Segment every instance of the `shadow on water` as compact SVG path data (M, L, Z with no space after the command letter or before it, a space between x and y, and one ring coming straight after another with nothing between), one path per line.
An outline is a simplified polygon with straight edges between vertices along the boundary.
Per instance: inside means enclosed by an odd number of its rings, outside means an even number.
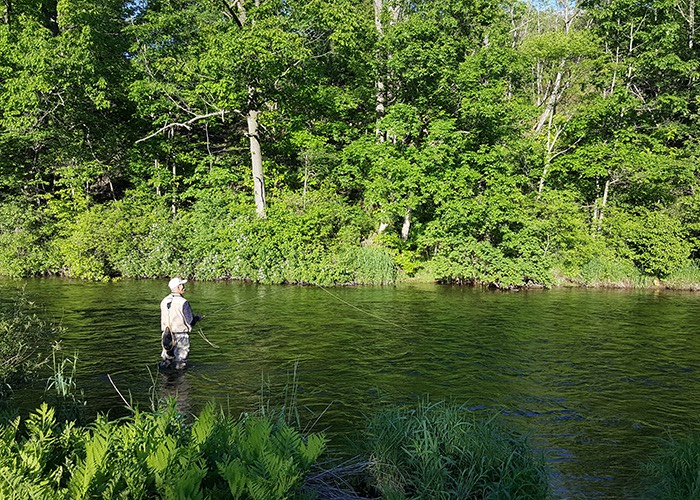
M124 404L109 380L141 407L150 408L154 379L160 396L173 395L184 412L196 412L212 399L234 412L256 410L263 400L282 405L297 362L296 385L297 406L305 422L316 422L314 430L326 430L333 447L344 447L364 425L365 416L388 403L414 403L418 398L445 399L479 409L499 411L515 428L527 433L549 458L555 473L552 480L558 496L569 498L639 498L639 465L644 462L667 430L680 431L695 423L700 409L698 363L700 348L697 295L688 293L593 290L555 290L520 293L496 293L448 286L414 285L333 289L332 295L317 287L265 286L237 283L190 283L188 296L195 312L208 315L191 337L190 368L183 374L160 374L156 368L160 349L158 304L167 291L164 281L125 281L97 284L58 279L0 282L6 300L23 285L27 294L67 329L63 344L66 353L79 352L78 384L85 392L90 411L124 412ZM36 392L25 403L35 405Z

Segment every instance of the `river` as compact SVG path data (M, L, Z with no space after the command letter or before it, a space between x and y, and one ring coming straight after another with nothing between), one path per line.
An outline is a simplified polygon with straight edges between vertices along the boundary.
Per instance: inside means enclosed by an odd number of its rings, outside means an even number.
M547 456L553 470L552 483L558 498L639 498L640 466L655 451L661 436L700 427L700 326L700 295L682 292L567 289L503 292L427 284L386 287L333 288L255 285L235 282L189 283L186 295L196 312L207 316L191 337L190 369L178 379L166 378L155 369L160 351L158 303L167 292L166 281L127 281L91 283L61 279L37 279L0 282L3 300L10 300L21 290L67 329L62 344L65 355L79 354L77 385L83 391L90 411L124 414L124 399L148 409L153 387L161 394L176 390L182 409L195 412L212 399L235 412L255 410L261 403L282 404L293 391L302 420L327 433L332 445L342 449L362 429L365 416L388 403L412 403L420 399L449 400L477 410L500 411L509 424L528 435ZM31 408L41 395L40 387L16 392L16 400Z

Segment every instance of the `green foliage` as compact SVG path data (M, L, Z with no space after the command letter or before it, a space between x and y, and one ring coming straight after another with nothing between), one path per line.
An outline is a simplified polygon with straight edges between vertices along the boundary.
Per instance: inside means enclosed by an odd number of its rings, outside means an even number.
M700 262L695 260L667 276L663 281L664 286L671 289L700 290Z
M639 215L635 216L620 212L606 219L605 232L612 243L618 247L620 254L632 261L642 273L652 276L664 277L684 266L690 254L691 246L685 238L682 227L679 221L663 213L655 211L640 211Z
M684 498L697 498L700 494L700 435L695 431L685 436L678 438L669 435L661 444L660 448L643 467L645 491L645 498L661 500L668 500Z
M441 403L434 404L422 403L415 408L390 408L373 416L367 425L368 448L371 464L371 471L376 481L376 486L384 498L548 498L549 491L548 479L543 457L537 457L524 438L499 426L494 417L481 419L464 408Z
M93 280L185 274L203 279L235 278L278 283L392 283L396 276L394 257L408 275L420 270L435 279L487 283L506 287L534 283L548 285L565 273L572 282L646 283L649 277L668 278L700 256L697 98L699 60L688 3L585 0L572 10L480 0L440 0L388 4L376 14L371 2L319 2L291 1L227 2L168 0L141 2L71 0L6 4L0 14L0 274L15 277L53 273ZM259 221L252 209L251 145L260 142L269 217ZM257 117L258 133L251 138L247 120Z
M198 276L224 276L270 283L318 283L323 284L344 283L390 283L396 280L395 269L388 254L384 250L359 247L362 235L367 233L369 227L359 211L343 204L333 197L328 198L313 192L306 197L290 196L284 202L270 206L266 219L259 219L249 209L244 212L239 209L236 217L220 219L215 226L196 226L196 232L192 231L189 249L194 252L200 251L202 256L194 270ZM194 211L194 216L202 221L206 216Z
M52 226L45 216L26 205L14 202L0 203L0 274L11 277L20 277L43 274L51 265L51 259L48 244L50 237Z
M164 275L172 273L177 264L174 260L174 251L182 241L177 236L177 229L172 227L168 211L166 207L143 200L135 201L129 198L102 205L96 205L81 214L72 222L67 225L62 236L55 241L60 254L61 264L67 274L74 277L93 280L98 280L117 275L136 277Z
M41 366L47 362L54 343L59 337L63 329L44 318L33 303L29 302L25 296L20 294L14 303L0 303L0 395L4 395L10 388L11 383L33 376Z
M132 416L114 422L100 416L90 427L79 427L70 422L57 422L54 411L44 404L23 423L19 418L0 428L0 494L3 498L16 499L34 495L44 498L87 498L94 497L117 498L238 498L257 499L290 498L299 492L304 478L325 449L325 438L318 434L304 436L283 422L255 416L245 416L238 420L226 416L212 404L206 406L194 423L188 426L177 414L173 403L158 413L134 412Z
M653 279L642 274L635 266L631 260L618 258L608 254L595 256L585 263L576 271L571 272L570 275L574 281L586 286L601 287L624 288L629 288L646 287L653 284Z

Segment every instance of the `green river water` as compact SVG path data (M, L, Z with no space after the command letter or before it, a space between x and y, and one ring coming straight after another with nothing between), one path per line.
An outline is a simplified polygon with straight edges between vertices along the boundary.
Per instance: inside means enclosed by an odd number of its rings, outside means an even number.
M187 295L195 312L208 315L200 329L210 345L196 332L191 337L190 367L182 377L168 378L155 369L160 351L158 302L167 294L166 281L123 281L112 283L89 283L60 279L0 281L4 302L22 290L67 330L62 343L66 355L78 352L78 388L83 390L90 410L124 415L124 404L118 392L147 409L152 387L161 393L176 393L182 409L195 412L212 399L237 412L255 410L262 399L280 405L296 368L297 406L303 419L330 437L332 447L345 450L363 426L365 415L389 403L412 403L420 399L447 399L477 410L499 410L511 426L531 436L532 442L545 453L553 468L552 482L557 498L639 498L640 467L668 431L678 435L689 428L700 428L700 297L697 293L564 289L504 293L437 285L335 288L251 285L240 283L189 283ZM35 408L44 387L19 391L13 396L24 408Z

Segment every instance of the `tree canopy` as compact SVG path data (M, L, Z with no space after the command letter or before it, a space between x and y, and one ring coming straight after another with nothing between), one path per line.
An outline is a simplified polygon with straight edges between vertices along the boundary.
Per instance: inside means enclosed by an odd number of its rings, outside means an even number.
M235 278L272 282L326 283L391 282L398 271L453 282L489 283L498 286L547 285L562 279L581 284L669 281L697 270L700 246L698 79L700 75L694 0L606 1L539 3L481 0L402 1L254 0L4 0L0 14L0 274L16 276L53 273L91 279L162 276L177 272L204 279Z

